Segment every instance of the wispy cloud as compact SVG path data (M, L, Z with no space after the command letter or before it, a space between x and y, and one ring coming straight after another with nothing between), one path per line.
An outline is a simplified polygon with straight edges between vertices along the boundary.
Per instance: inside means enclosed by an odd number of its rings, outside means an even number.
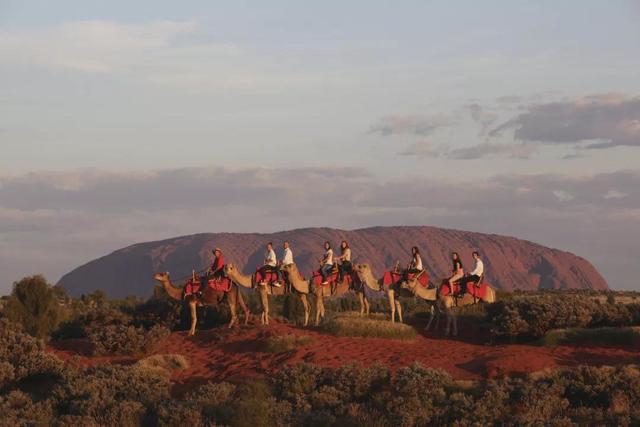
M369 132L386 136L395 135L406 135L427 136L442 128L450 126L455 123L455 119L449 115L391 115L382 118L376 123L370 127Z
M547 103L528 106L525 112L507 121L492 131L490 135L497 136L509 130L513 130L515 139L552 144L581 144L588 148L607 148L617 146L640 146L640 97L633 97L617 94L603 94L577 98L569 101Z

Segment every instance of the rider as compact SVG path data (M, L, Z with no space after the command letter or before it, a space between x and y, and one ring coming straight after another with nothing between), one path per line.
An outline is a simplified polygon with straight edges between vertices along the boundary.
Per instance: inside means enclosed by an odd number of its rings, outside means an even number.
M322 285L329 284L327 279L331 272L333 268L333 251L329 242L325 240L324 246L325 252L323 257L320 263L321 265L320 272L322 276Z
M293 254L290 246L289 241L283 241L283 251L281 264L281 268L294 264ZM282 272L282 276L287 287L287 292L289 291L288 287L290 286L290 281L287 276L288 272Z
M454 284L453 283L464 277L464 270L461 261L457 252L452 252L452 261L453 265L452 270L452 276L448 280L450 287Z
M351 259L351 250L347 241L343 240L340 246L341 251L341 255L337 259L342 262L339 267L339 281L342 282L345 273L350 275L353 271Z
M214 260L209 270L210 274L213 278L217 280L221 279L225 276L224 269L225 262L222 253L221 249L216 247L212 252L214 256Z
M412 260L408 266L407 270L407 274L417 274L423 271L423 267L419 249L416 245L411 248Z
M265 277L268 272L276 273L276 279L273 283L274 286L279 287L282 285L279 282L279 273L277 267L277 260L275 252L273 249L273 245L272 242L268 242L266 247L267 251L266 250L264 261L264 265L260 269L263 278ZM263 283L267 282L263 279Z
M479 284L481 277L484 273L484 267L483 262L480 257L478 251L473 251L472 256L475 261L474 269L465 277L470 281L473 281L476 285Z

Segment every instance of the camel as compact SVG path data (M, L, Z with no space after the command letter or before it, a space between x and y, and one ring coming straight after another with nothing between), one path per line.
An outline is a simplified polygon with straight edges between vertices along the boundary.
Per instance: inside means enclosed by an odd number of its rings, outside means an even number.
M306 293L312 292L316 298L316 316L315 325L319 326L320 320L325 318L324 296L341 295L350 291L349 284L345 276L342 282L335 285L335 291L332 295L330 286L313 286L312 279L305 281L294 263L281 268L288 274L289 280L296 289L306 289ZM360 316L368 315L370 307L369 303L364 294L364 289L356 292L358 296L360 304ZM305 317L308 317L308 307L305 307Z
M391 320L393 324L395 321L395 314L397 309L399 322L403 322L401 305L399 299L400 297L405 298L413 298L413 294L409 290L394 286L384 287L382 279L376 279L373 275L371 268L368 264L355 264L354 269L360 281L370 289L377 292L384 291L389 299L391 314Z
M470 305L477 303L479 299L467 293L461 296L456 298L450 294L444 296L439 293L439 288L426 288L420 285L417 280L413 279L402 283L401 288L407 290L412 294L424 300L436 303L438 309L445 312L447 317L447 321L445 331L445 336L449 335L452 324L453 326L453 336L457 336L457 317L455 308L463 306ZM480 301L488 303L492 303L496 301L496 296L495 291L492 287L487 287L487 296ZM429 330L435 315L433 309L430 318L425 330Z
M265 325L269 325L269 306L268 295L283 295L287 292L284 286L278 287L267 285L257 285L260 295L262 310L261 319L261 323ZM225 273L232 282L249 289L253 287L253 280L252 276L243 274L232 264L225 264ZM299 296L304 308L305 315L304 326L308 325L310 311L307 296L309 292L309 287L308 282L292 281L292 287ZM291 276L299 277L296 269L296 274Z
M191 295L187 295L184 299L189 305L191 317L191 326L188 335L193 336L195 332L197 321L196 307L204 305L216 305L222 302L226 295L231 313L231 319L228 327L230 328L238 323L237 306L239 304L244 313L244 325L248 324L250 313L238 288L235 284L231 284L231 288L228 292L216 291L205 285L201 296ZM172 285L169 273L164 273L156 273L153 278L160 282L168 296L174 300L183 301L183 292L182 288Z

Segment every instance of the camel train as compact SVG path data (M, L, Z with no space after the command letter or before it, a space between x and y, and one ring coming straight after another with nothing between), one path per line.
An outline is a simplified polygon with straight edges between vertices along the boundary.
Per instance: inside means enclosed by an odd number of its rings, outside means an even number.
M250 313L239 287L259 291L261 306L261 324L269 326L269 295L279 295L292 294L298 296L304 308L304 327L308 326L310 318L310 306L308 295L315 295L315 326L325 318L324 298L344 295L350 292L357 294L360 305L360 316L368 315L370 307L365 291L382 292L388 298L391 312L391 322L395 322L397 312L399 322L403 321L400 299L417 297L431 304L431 316L425 329L429 329L439 312L446 315L445 335L457 335L456 307L485 302L490 303L495 302L495 291L484 279L484 266L478 252L473 252L475 267L471 272L465 275L458 253L452 253L452 273L450 277L443 279L439 286L433 286L429 280L429 275L423 267L419 249L415 246L411 249L412 259L405 270L401 270L398 261L393 270L385 272L382 278L376 280L370 266L364 263L351 264L351 251L347 242L343 241L340 246L340 255L335 256L329 242L324 243L324 254L318 261L321 267L312 273L310 279L305 279L293 260L293 254L288 241L283 243L283 259L278 263L272 243L268 242L263 265L250 275L243 274L233 263L226 264L220 248L213 249L214 262L202 278L194 272L183 288L173 284L168 273L156 273L153 278L160 282L169 297L189 303L191 319L190 335L194 335L197 322L197 306L219 304L225 302L230 306L231 317L228 327L239 324L238 307L244 312L244 325L248 324Z

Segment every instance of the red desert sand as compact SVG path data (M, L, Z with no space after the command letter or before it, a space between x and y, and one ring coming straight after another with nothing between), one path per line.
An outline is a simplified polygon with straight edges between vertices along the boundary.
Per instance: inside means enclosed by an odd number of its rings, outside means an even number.
M195 337L188 337L186 332L174 332L155 349L154 354L182 354L190 361L190 368L173 373L171 378L175 385L173 393L180 394L194 386L210 381L234 381L253 376L268 375L287 365L305 362L333 368L353 363L365 366L384 365L393 370L418 362L424 366L443 369L457 379L475 380L505 376L516 376L549 368L572 367L580 364L597 366L636 363L640 362L639 347L571 346L544 347L535 345L487 344L486 336L467 326L458 339L446 339L433 332L420 332L414 340L404 341L389 339L337 337L311 329L305 329L273 321L272 325L264 328L249 326L229 330L223 327L197 332ZM133 364L138 358L132 357L89 357L90 347L81 340L53 341L47 350L72 363L91 365L104 363ZM269 353L261 350L265 338L288 334L311 337L311 342L298 348L280 353Z

